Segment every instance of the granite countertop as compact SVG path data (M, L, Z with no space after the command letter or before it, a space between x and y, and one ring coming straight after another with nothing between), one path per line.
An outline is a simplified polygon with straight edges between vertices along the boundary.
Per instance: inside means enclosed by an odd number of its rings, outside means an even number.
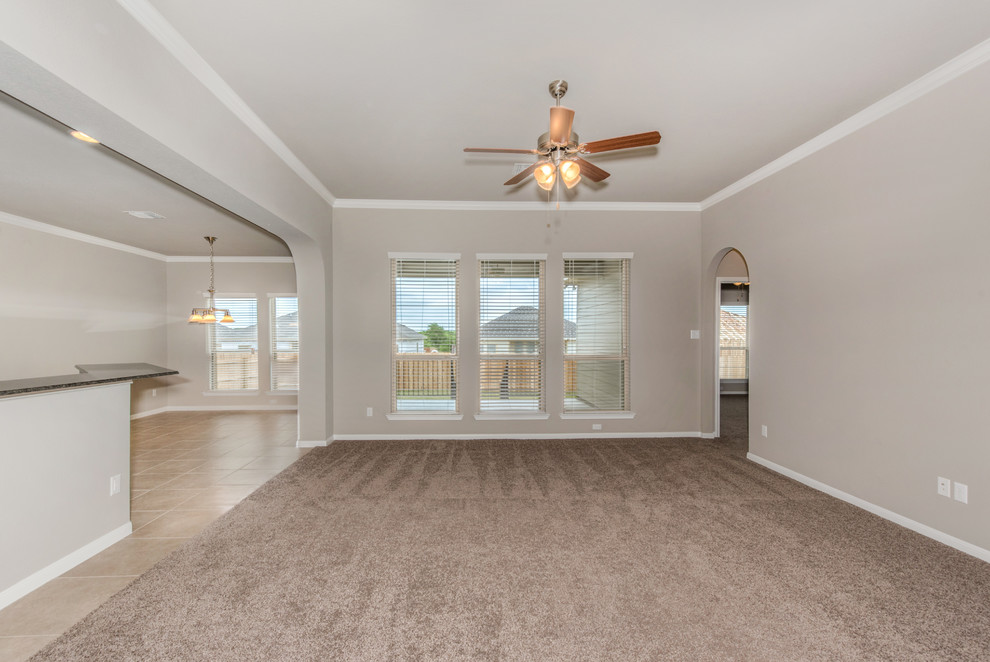
M91 364L74 366L81 372L77 374L49 377L0 381L0 397L55 390L88 386L178 374L178 371L146 363L122 363L120 364Z

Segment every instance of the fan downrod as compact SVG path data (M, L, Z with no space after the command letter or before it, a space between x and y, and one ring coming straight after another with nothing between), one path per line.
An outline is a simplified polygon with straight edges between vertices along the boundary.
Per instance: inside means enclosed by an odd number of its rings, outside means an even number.
M568 87L566 80L559 79L552 81L549 85L549 92L552 97L557 100L558 104L560 99L566 94Z

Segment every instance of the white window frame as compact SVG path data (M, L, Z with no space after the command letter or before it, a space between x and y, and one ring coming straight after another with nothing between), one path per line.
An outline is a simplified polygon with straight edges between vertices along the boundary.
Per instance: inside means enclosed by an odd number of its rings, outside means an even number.
M563 272L560 291L561 301L561 336L563 395L561 419L631 419L635 417L635 412L631 410L630 304L631 300L630 293L633 252L568 252L562 254ZM622 333L619 353L609 354L583 355L567 353L564 326L564 294L566 283L567 264L568 260L622 260L621 291L622 319ZM623 391L622 396L624 409L620 410L590 409L584 410L567 407L567 371L566 366L568 361L593 361L596 360L614 360L621 361L623 366Z
M386 420L420 420L447 421L462 420L461 405L460 349L458 345L461 340L460 320L461 257L460 253L419 253L389 252L390 306L391 345L390 378L390 412L386 414ZM408 354L398 354L397 349L396 273L397 261L426 261L453 262L455 278L454 291L454 329L456 340L452 353L433 356L429 354L421 354L414 360L431 361L452 361L454 374L454 411L439 410L418 412L410 411L397 411L396 375L397 365L400 355L408 359Z
M476 255L477 264L479 300L479 330L478 334L479 366L478 402L479 412L474 415L475 420L545 420L549 418L547 411L546 386L546 270L547 253L521 253L517 254L493 253L480 253ZM490 343L481 339L480 316L484 307L484 293L481 288L483 264L494 261L537 262L539 284L538 305L538 353L492 353ZM485 361L494 359L538 361L539 369L540 391L538 409L502 410L482 410L482 367Z
M717 310L716 317L715 340L716 347L715 374L716 389L719 396L733 394L748 394L749 371L750 365L750 326L749 303L744 304L746 308L746 344L744 348L734 347L732 349L745 349L745 378L741 380L737 378L722 378L721 359L723 347L721 343L721 337L722 285L743 282L749 284L749 277L744 278L727 276L718 276L716 280L716 302ZM745 384L746 389L742 391L730 391L722 392L721 387L723 381L740 384Z
M296 298L298 308L298 296L294 293L267 293L269 318L268 322L269 340L269 390L266 395L285 396L298 395L298 389L277 389L275 372L276 358L280 352L277 348L275 303L278 298ZM296 354L300 357L297 361L296 368L296 380L298 384L298 370L301 351L297 348ZM297 345L299 340L297 330Z

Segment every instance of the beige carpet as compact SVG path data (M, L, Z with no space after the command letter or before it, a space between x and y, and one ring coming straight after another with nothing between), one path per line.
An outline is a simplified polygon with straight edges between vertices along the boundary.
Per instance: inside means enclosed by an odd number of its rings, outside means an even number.
M678 440L342 442L311 452L34 657L38 660L643 660L990 660L990 569L988 565L762 469L740 456L737 442Z

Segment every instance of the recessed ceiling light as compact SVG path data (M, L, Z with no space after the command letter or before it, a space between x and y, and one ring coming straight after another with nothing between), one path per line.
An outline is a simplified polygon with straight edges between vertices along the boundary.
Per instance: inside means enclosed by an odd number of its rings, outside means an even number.
M137 218L146 219L164 219L165 217L161 215L151 211L141 211L125 210L124 214L125 213L129 214Z
M81 141L94 144L99 144L100 141L82 132L77 130L70 131L71 136Z

